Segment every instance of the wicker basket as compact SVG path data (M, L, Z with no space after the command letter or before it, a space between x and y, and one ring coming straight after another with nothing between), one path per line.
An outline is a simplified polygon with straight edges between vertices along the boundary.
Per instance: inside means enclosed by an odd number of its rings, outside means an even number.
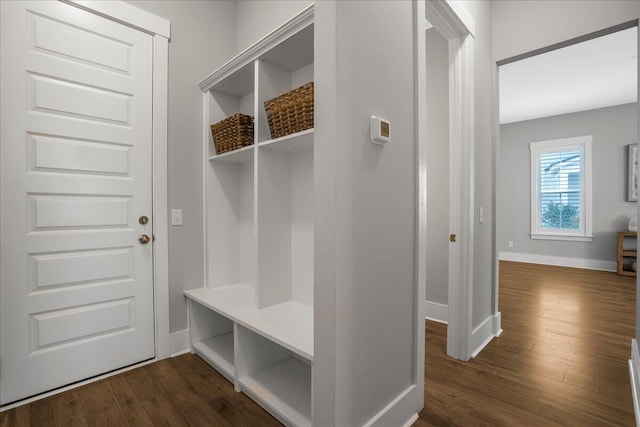
M223 153L241 148L253 144L254 136L254 117L247 115L238 113L210 126L213 138L215 150L218 155Z
M314 127L314 83L310 82L298 88L265 102L264 104L272 138L277 138Z

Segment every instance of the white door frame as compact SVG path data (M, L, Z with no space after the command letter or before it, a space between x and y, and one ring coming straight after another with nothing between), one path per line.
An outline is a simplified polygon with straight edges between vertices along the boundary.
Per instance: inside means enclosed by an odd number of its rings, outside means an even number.
M168 43L170 36L170 21L118 0L108 1L82 0L59 0L71 5L111 20L137 29L153 36L153 80L152 84L153 110L152 149L153 153L152 166L153 175L152 180L154 256L153 260L155 341L156 360L170 357L169 295L168 278L168 261L167 172L167 149L168 133L167 129L168 113Z
M467 360L471 358L473 263L474 223L474 139L475 128L474 115L474 43L475 21L462 5L446 0L425 0L424 29L419 26L417 71L418 77L418 154L420 175L419 180L419 209L426 211L423 201L426 197L426 65L424 43L424 31L433 26L449 43L449 135L450 158L449 178L450 208L449 221L450 233L455 236L455 242L449 244L448 317L447 340L447 354L455 359ZM419 254L421 263L425 263L426 249ZM425 286L425 272L419 275L421 286Z

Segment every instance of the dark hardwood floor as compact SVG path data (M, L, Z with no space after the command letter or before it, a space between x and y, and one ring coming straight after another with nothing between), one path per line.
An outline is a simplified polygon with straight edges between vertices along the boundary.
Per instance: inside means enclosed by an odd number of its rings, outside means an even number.
M446 325L426 322L425 407L414 426L430 426L635 426L627 361L630 357L630 344L635 328L635 278L618 276L614 273L507 262L500 262L500 307L504 332L500 338L493 340L475 359L465 363L446 357Z
M414 426L635 426L627 364L635 326L635 280L611 273L505 262L501 262L500 283L500 304L504 334L494 340L471 362L462 362L446 357L446 325L426 321L425 407ZM280 424L243 394L235 392L231 384L196 356L188 354L157 362L113 377L0 413L0 426L60 426L64 425L119 426L169 425L174 426L275 426Z
M231 384L196 355L185 354L180 356L160 361L69 391L9 410L0 414L0 426L151 426L206 426L235 427L280 426L281 424L244 394L235 392Z

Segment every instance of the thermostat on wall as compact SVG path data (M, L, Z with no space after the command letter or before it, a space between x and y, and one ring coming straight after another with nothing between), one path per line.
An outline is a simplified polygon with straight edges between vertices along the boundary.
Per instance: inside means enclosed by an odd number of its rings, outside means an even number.
M371 116L371 141L377 144L383 145L390 141L390 122L386 119L374 116Z

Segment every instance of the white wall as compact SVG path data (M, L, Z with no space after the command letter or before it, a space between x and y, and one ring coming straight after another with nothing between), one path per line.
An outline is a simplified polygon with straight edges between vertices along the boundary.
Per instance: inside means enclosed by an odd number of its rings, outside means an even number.
M332 114L335 121L334 138L317 138L316 153L332 165L316 165L319 170L326 166L335 169L335 310L336 315L335 346L335 420L331 425L348 426L362 425L414 383L416 318L415 307L416 275L416 145L414 135L414 110L413 5L408 1L338 1L335 5L337 40L333 48L336 64L335 75L316 72L318 93L324 95L323 86L333 83L337 94ZM370 142L369 128L371 114L390 119L392 140L384 147ZM317 115L317 124L325 123L325 115ZM415 411L422 407L423 391L418 389L420 405ZM330 149L336 153L333 159L324 156ZM384 425L400 425L404 422L397 419ZM325 7L325 2L317 2L317 9ZM316 63L331 59L318 57ZM319 18L316 26L323 25ZM324 100L318 96L318 104ZM316 287L324 286L316 281Z
M237 0L237 52L240 52L248 47L309 5L313 4L313 0Z
M427 98L426 121L427 193L427 226L426 297L427 301L443 304L448 304L449 198L449 94L448 85L449 59L448 42L433 28L426 31L426 82Z
M148 1L130 0L131 4L171 21L171 38L169 46L168 155L168 208L183 208L183 226L169 228L169 281L170 303L170 332L178 331L187 328L186 306L183 295L184 290L203 286L202 168L202 129L207 124L202 124L202 93L197 85L200 80L220 66L235 54L236 40L236 1Z
M626 230L629 218L636 214L637 203L627 201L627 145L638 141L638 112L637 103L509 124L501 126L500 169L504 179L497 184L501 202L498 211L499 234L498 241L499 251L577 258L615 262L617 247L617 231ZM530 142L557 139L592 134L593 228L593 242L577 242L538 240L530 240ZM514 241L514 248L508 248L508 240Z

